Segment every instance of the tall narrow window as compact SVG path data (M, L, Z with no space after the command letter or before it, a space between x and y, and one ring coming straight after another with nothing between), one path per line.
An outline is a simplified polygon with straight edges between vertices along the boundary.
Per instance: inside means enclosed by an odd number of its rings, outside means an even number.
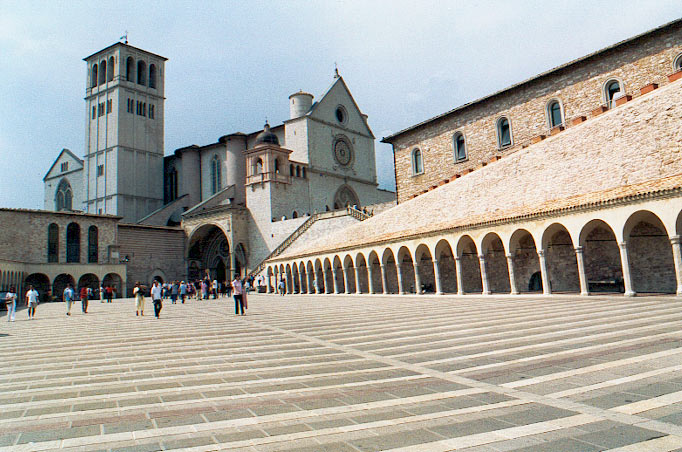
M106 60L102 60L100 64L99 73L99 84L103 84L106 82L107 68L107 64Z
M563 124L563 122L560 103L555 100L549 103L547 109L547 113L548 115L550 128L554 128Z
M138 61L137 68L137 83L140 85L146 85L146 63L143 61Z
M420 150L418 149L414 149L412 153L412 166L413 174L421 174L424 172L422 154Z
M211 162L211 188L212 194L214 194L221 190L221 165L219 157L215 154Z
M157 77L156 70L156 66L152 63L149 68L149 87L152 88L156 89L156 81Z
M67 227L66 239L67 245L67 263L76 263L80 262L80 226L76 223L70 223Z
M609 80L605 85L604 90L604 94L607 107L610 108L615 107L614 100L615 97L621 90L620 82L616 80Z
M48 226L48 263L58 263L59 244L59 225L53 223Z
M295 175L294 166L293 164L290 164L290 176L293 177Z
M91 88L97 86L98 82L98 65L94 64L92 68L91 75Z
M89 227L88 232L88 263L98 263L98 228L94 225Z
M262 174L263 172L263 163L261 159L259 157L256 161L255 174Z
M111 56L108 61L107 68L107 80L108 82L113 81L114 75L114 58L115 57Z
M457 162L459 162L467 159L466 145L463 133L459 132L454 135L453 140L453 144L455 160Z
M174 200L178 198L177 176L177 171L174 167L168 174L168 195L169 197L167 201L169 202Z
M134 78L135 67L135 63L133 58L132 57L128 57L126 61L126 80L132 82L134 82L135 76Z
M502 148L503 147L510 146L512 143L512 138L510 125L509 120L505 117L501 117L497 122L497 129L498 147Z
M68 211L72 210L72 190L70 185L67 179L62 179L59 184L55 196L55 205L57 211Z
M274 164L274 170L275 174L279 174L280 172L279 164L279 160L276 158L275 157Z

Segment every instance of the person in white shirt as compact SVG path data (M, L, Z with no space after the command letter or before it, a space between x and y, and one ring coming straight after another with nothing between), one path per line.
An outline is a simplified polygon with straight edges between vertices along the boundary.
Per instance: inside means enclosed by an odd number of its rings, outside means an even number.
M9 291L5 296L5 301L7 309L8 315L8 322L15 322L16 302L17 296L15 287L11 287Z
M73 303L74 296L74 292L72 288L71 289L71 284L67 284L67 287L64 289L63 296L65 302L67 307L67 310L66 315L69 316L71 315L71 310Z
M235 276L235 278L232 282L233 293L233 297L235 301L235 307L236 315L239 315L241 309L241 315L245 315L243 296L243 287L241 282L238 276Z
M33 319L35 317L35 313L38 302L38 292L34 289L32 285L29 285L29 289L26 293L26 303L28 307L28 313L29 319Z
M157 319L160 318L160 314L162 307L162 289L158 281L155 280L151 289L151 293L152 301L154 306L155 316Z

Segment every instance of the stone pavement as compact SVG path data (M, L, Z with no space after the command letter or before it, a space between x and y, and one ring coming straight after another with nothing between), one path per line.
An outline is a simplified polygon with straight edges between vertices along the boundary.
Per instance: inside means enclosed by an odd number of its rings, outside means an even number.
M36 320L28 321L24 310L11 325L0 317L0 450L133 451L178 450L201 451L397 451L404 452L479 451L682 451L682 301L673 297L476 297L315 295L301 296L250 295L248 316L237 317L229 300L192 301L185 305L165 303L161 320L155 320L148 302L146 317L135 317L133 300L117 300L112 304L91 303L90 313L65 317L63 304L39 305Z

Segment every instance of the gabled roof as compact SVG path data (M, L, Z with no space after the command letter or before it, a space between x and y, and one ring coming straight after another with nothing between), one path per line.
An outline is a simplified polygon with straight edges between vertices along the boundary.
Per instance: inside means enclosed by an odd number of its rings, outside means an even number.
M150 55L166 61L168 60L167 58L139 48L120 42L117 42L88 56L82 59L85 61L96 55L103 53L117 46L125 47L130 49Z
M43 181L45 181L54 167L62 156L65 153L71 157L79 163L81 168L83 167L83 160L76 156L73 152L66 148L64 148L59 154L45 175L43 179ZM72 171L74 170L69 170Z

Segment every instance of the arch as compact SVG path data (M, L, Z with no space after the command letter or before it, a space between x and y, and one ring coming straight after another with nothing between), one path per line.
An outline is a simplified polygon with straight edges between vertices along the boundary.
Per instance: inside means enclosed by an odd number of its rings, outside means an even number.
M102 283L102 287L106 288L107 287L112 287L113 291L113 298L118 298L123 296L124 294L121 276L116 273L109 273L104 276Z
M611 78L604 83L602 92L604 103L608 108L613 108L615 105L615 98L618 93L625 93L624 85L623 85L622 81L616 78Z
M434 269L433 258L430 249L424 244L420 244L415 251L415 256L414 260L416 264L416 268L421 286L419 289L418 293L436 293L436 283Z
M514 268L515 284L519 292L541 292L543 288L541 279L532 275L541 272L539 257L535 241L531 233L524 229L518 229L511 235L509 248Z
M190 264L188 271L188 278L191 280L201 279L205 276L207 271L212 279L217 278L218 264L222 261L226 267L226 275L231 268L230 252L231 246L227 237L222 228L214 224L204 224L191 232L187 244L187 260Z
M481 245L481 252L484 257L485 263L486 274L488 282L489 291L493 293L507 293L511 292L508 263L503 243L499 235L493 232L490 232L484 236Z
M293 177L294 177L295 174L294 165L292 164L291 163L289 168L290 170L290 176Z
M463 132L459 131L453 135L453 144L454 158L455 162L459 162L467 160L468 156L466 146L466 141Z
M476 245L472 238L468 235L464 235L459 240L456 247L457 259L457 263L460 267L461 281L461 287L458 292L459 294L468 293L482 293L483 289L482 282L479 259Z
M564 121L563 116L563 110L561 102L557 99L551 99L547 104L546 108L546 112L548 124L550 129L563 125Z
M301 168L300 166L296 166L296 177L299 178L301 177Z
M682 71L682 53L678 55L677 55L675 59L673 61L673 73L680 71Z
M344 268L340 259L338 255L334 257L332 264L333 264L334 288L334 293L342 293L346 292L344 277Z
M99 244L98 239L98 228L92 224L88 229L88 263L98 263L98 248Z
M308 277L306 269L305 263L301 261L298 266L299 275L300 279L299 283L300 287L300 293L309 293Z
M291 289L290 293L301 293L300 280L299 271L295 262L292 266L287 265L287 272L290 273L292 281L291 282Z
M357 195L353 189L348 185L344 183L337 191L334 197L334 209L342 209L350 206L354 206L359 207L360 205L359 199Z
M345 288L345 293L356 293L356 284L355 269L354 265L353 260L348 254L343 261L344 282Z
M135 80L135 62L133 58L134 57L129 56L126 60L126 80L130 82L134 82Z
M399 288L403 287L401 293L416 293L414 267L414 261L411 252L405 245L399 248L397 255L397 262L399 266L398 279L399 277Z
M52 284L52 291L55 298L60 301L63 301L63 295L64 291L69 283L75 291L76 287L74 279L70 274L59 274L54 280Z
M317 281L317 274L316 270L312 261L307 261L306 266L307 288L307 293L312 294L319 293L318 288L319 290L319 284Z
M625 223L623 233L624 240L627 246L633 289L635 293L676 293L676 276L671 245L668 232L660 218L650 211L639 211L632 214Z
M385 277L386 284L384 288L384 293L398 293L399 291L397 267L397 262L393 252L390 248L386 248L382 254L382 263L384 267Z
M149 69L149 87L153 89L156 89L157 85L157 74L156 65L154 64L150 64Z
M98 64L93 64L92 68L91 69L91 80L90 87L93 88L97 86L98 84L99 79L98 74Z
M383 286L382 277L381 262L377 252L373 250L369 254L367 259L368 265L369 278L371 275L371 286L375 293L385 293L385 289Z
M254 172L254 173L258 175L263 173L263 162L261 158L257 158L256 161Z
M369 287L369 272L367 262L363 254L358 252L355 258L356 278L357 282L356 283L357 293L361 294L370 292Z
M506 116L502 116L496 120L496 124L497 140L498 148L504 148L513 145L513 137L510 119Z
M154 270L151 273L149 280L149 284L152 285L154 281L158 281L160 283L158 284L163 284L166 280L167 279L164 272L158 268Z
M106 83L107 71L107 64L106 60L102 60L100 63L98 79L98 84L100 85Z
M579 243L583 248L585 271L589 291L610 292L624 292L623 276L620 253L615 234L610 226L602 220L594 219L584 225L579 235Z
M143 60L139 60L137 64L137 84L141 85L145 85L147 84L146 77L146 64Z
M50 281L47 275L40 273L32 273L27 276L24 280L24 287L21 291L27 291L29 285L32 285L37 292L39 296L39 300L43 301L47 301L51 299L52 293L50 287ZM19 298L22 302L25 302L24 293L18 293Z
M67 179L65 178L60 180L55 193L55 205L57 211L72 211L72 205L73 195L72 189Z
M294 210L292 213L292 219L298 218L298 214L297 211Z
M57 263L59 260L59 226L55 223L51 223L48 227L47 254L48 257L47 260L48 263Z
M327 293L326 286L327 288L327 283L325 275L324 267L322 262L319 258L316 259L314 264L315 268L315 280L317 284L316 288L317 288L316 292L322 294Z
M331 262L329 258L325 258L323 262L324 281L325 289L325 293L329 294L334 292L334 276Z
M434 257L438 262L439 273L441 281L441 290L445 293L457 293L457 281L454 255L450 244L446 239L442 239L435 245Z
M113 81L114 76L115 66L114 57L112 56L108 58L107 71L107 82L109 82Z
M79 289L85 287L92 289L93 293L97 292L100 286L99 279L95 274L91 273L86 273L81 276L78 281L77 288Z
M547 278L550 282L550 286L553 292L564 292L579 293L581 289L580 284L575 248L573 241L566 227L559 223L553 223L544 230L541 241L542 248L545 252L548 273Z
M304 180L306 177L306 168L304 167L302 167L302 176L301 176Z
M221 170L221 164L219 156L216 153L211 160L211 165L210 169L211 173L211 194L215 194L221 190L222 177Z
M421 150L418 148L413 149L411 154L412 172L413 176L414 175L424 174L423 156Z
M275 158L274 161L274 170L275 174L279 174L280 172L280 163L278 158Z
M73 222L67 226L66 235L67 252L66 261L68 263L80 263L80 227L77 223Z

